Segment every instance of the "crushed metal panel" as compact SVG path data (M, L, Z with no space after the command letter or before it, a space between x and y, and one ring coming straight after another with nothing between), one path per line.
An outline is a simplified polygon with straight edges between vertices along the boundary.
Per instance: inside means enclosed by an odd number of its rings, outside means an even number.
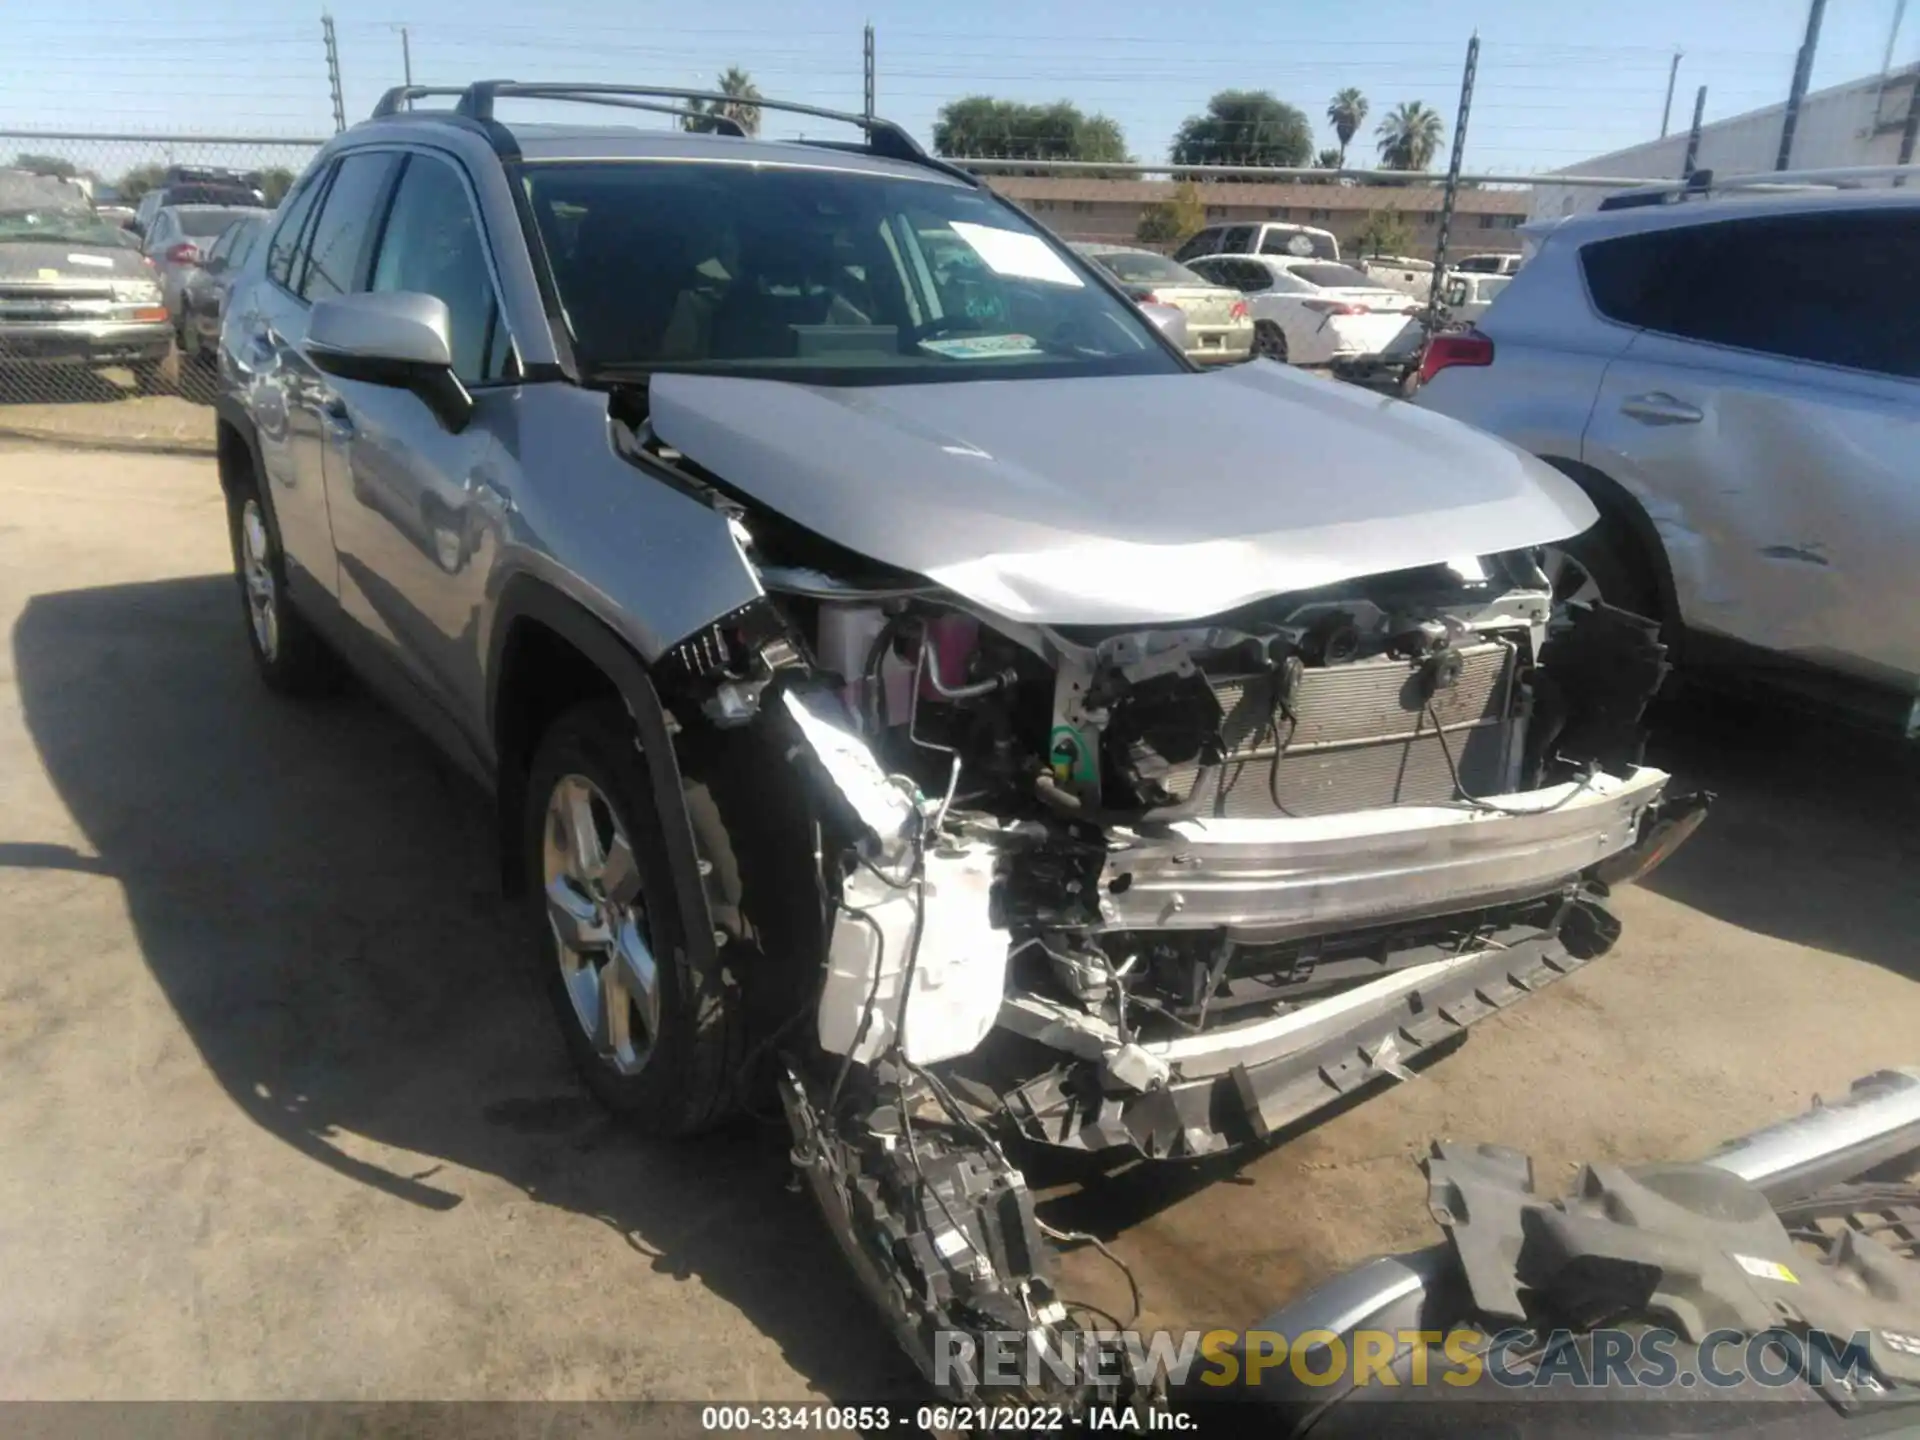
M1444 418L1264 366L1215 373L848 388L686 374L656 375L650 389L651 419L661 438L742 493L854 552L931 579L1008 619L1067 624L1171 623L1300 588L1547 543L1587 529L1596 512L1574 482L1526 454ZM1191 436L1208 435L1204 463L1196 464Z

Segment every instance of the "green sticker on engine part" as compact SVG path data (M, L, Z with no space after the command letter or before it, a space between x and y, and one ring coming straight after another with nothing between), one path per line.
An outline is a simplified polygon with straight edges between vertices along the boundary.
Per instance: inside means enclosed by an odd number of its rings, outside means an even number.
M1054 778L1061 783L1090 784L1097 778L1092 750L1081 735L1070 725L1055 726L1050 738L1049 761Z

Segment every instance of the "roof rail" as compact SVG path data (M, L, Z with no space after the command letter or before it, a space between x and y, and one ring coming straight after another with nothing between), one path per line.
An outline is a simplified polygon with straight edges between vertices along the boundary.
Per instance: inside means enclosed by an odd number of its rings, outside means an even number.
M1776 171L1719 176L1712 170L1698 170L1684 180L1642 186L1606 197L1597 208L1606 211L1669 203L1737 192L1802 192L1808 190L1862 188L1868 181L1920 179L1920 164L1907 164Z
M664 86L564 82L521 82L509 80L477 81L462 91L455 112L481 122L492 120L495 101L500 98L529 98L608 103L617 97L717 104L750 104L754 109L780 112L834 121L857 127L867 133L869 150L878 156L918 164L930 164L932 159L902 126L879 118L791 102L758 98L747 102L723 92Z
M582 103L593 103L701 120L715 132L745 138L745 129L733 117L682 106L667 105L617 96L573 96ZM466 87L401 86L390 89L376 106L372 118L393 118L410 113L410 100L426 95L449 95L465 98ZM440 111L441 115L457 114L459 111Z

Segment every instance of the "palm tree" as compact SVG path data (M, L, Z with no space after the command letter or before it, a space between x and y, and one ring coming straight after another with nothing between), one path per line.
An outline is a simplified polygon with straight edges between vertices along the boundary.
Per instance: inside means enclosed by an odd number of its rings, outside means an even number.
M1341 151L1333 148L1324 148L1317 153L1314 163L1316 169L1337 170L1343 168L1343 155Z
M1444 128L1441 116L1418 100L1399 104L1381 123L1376 132L1381 163L1384 168L1403 170L1426 170L1443 140Z
M761 121L761 108L757 103L762 97L749 73L737 66L731 66L717 78L716 90L730 98L723 101L689 102L689 108L701 113L685 117L683 124L689 131L708 132L715 128L708 117L724 117L734 120L750 136L758 133Z
M1347 87L1338 92L1329 103L1326 113L1328 120L1334 127L1339 143L1339 168L1344 168L1349 143L1361 127L1369 111L1368 101L1357 87Z

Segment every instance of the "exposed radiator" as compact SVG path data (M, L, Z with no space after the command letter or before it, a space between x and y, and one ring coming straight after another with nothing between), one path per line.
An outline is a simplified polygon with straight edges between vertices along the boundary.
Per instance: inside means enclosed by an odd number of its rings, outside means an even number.
M1247 818L1281 815L1305 816L1452 800L1455 787L1433 721L1439 720L1466 790L1476 794L1500 793L1507 788L1514 727L1511 722L1515 660L1512 646L1492 642L1459 648L1463 664L1457 684L1435 695L1431 719L1421 700L1418 663L1384 657L1306 671L1295 704L1296 724L1274 714L1272 677L1262 675L1213 679L1223 710L1227 760L1217 767L1191 762L1174 768L1164 782L1171 793L1191 796L1184 809L1206 815ZM1275 771L1276 731L1285 748Z

